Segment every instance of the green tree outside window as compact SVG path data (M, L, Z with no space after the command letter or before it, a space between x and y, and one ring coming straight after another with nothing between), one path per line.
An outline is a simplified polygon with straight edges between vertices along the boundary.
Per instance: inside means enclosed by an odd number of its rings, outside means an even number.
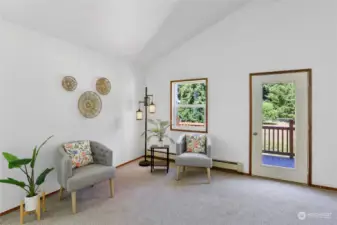
M204 83L188 83L186 84L178 84L177 91L177 100L180 106L181 105L206 105L206 84ZM205 108L203 107L178 107L178 112L177 114L181 122L187 122L204 123L205 121Z

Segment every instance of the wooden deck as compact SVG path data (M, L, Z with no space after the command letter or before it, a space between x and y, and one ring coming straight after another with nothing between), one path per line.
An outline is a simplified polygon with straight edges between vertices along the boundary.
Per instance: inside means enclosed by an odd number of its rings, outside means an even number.
M277 156L267 155L262 155L262 161L263 165L276 166L288 168L295 168L295 160L294 158L286 157Z

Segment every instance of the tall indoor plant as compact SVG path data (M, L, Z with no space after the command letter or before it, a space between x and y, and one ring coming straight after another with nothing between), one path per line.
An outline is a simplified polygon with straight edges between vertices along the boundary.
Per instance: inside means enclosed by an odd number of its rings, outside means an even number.
M39 153L41 149L47 142L52 136L48 137L39 147L36 146L33 150L31 158L23 158L21 159L14 155L7 152L3 152L3 157L7 160L9 169L20 169L25 175L27 179L27 184L23 181L18 180L11 178L4 179L0 179L0 183L4 183L8 184L15 185L21 188L26 192L25 203L25 211L31 211L35 210L37 206L38 196L38 191L41 184L44 183L46 176L55 168L46 168L35 180L35 172L34 170L36 161ZM27 167L31 167L29 171Z
M172 144L176 143L174 141L174 140L167 135L167 128L170 126L169 121L163 121L159 119L154 120L150 119L148 119L148 122L155 126L155 127L149 130L146 131L148 131L150 135L148 136L147 141L150 141L153 137L157 137L159 142L159 146L163 146L163 143L164 139L169 139ZM146 134L145 133L144 131L142 135Z

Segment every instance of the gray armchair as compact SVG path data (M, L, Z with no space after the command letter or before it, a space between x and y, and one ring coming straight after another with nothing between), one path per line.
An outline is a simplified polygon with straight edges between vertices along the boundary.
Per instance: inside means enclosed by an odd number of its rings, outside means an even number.
M185 171L185 167L199 167L206 168L208 177L208 181L210 184L211 179L210 170L211 169L213 164L211 156L211 140L208 135L207 137L206 146L205 150L206 154L202 153L196 153L186 152L186 135L182 134L176 143L176 157L175 161L177 168L177 180L179 180L179 177L181 168Z
M71 192L72 200L72 209L73 213L76 213L76 191L83 188L90 186L105 180L109 179L110 187L110 194L112 198L114 195L114 186L113 179L115 176L115 168L112 166L113 152L105 146L97 142L90 141L90 145L91 149L93 155L94 163L78 168L72 169L71 159L68 154L64 151L63 145L58 148L57 160L56 163L57 175L58 181L61 187L59 194L60 201L62 198L62 194L64 189L69 192Z

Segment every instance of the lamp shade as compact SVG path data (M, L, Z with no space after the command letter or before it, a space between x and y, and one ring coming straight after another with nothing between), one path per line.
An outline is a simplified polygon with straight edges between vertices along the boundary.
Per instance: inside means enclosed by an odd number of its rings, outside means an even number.
M149 112L151 113L155 113L156 111L156 107L154 103L152 101L151 104L149 106Z
M136 112L136 119L138 120L142 120L143 118L143 113L139 108Z

